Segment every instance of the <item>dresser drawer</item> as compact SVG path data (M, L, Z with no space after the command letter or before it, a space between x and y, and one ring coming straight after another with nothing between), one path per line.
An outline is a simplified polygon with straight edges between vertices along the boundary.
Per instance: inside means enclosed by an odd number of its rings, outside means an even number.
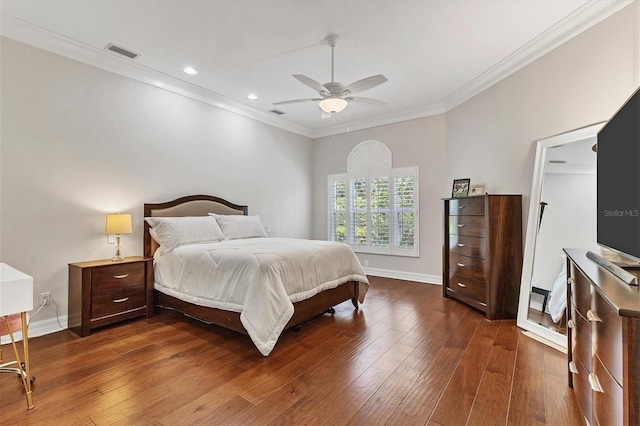
M127 311L133 309L145 306L146 300L145 288L144 284L140 284L121 288L118 288L92 293L91 318L94 319Z
M459 199L449 200L449 216L466 215L485 215L485 197L479 197L477 198L463 198Z
M145 278L145 264L141 262L136 263L114 264L103 267L94 268L92 272L92 292L120 288L143 283Z
M593 425L592 418L592 390L589 381L589 373L581 362L583 361L575 357L570 366L570 370L572 371L574 392L579 406L588 423ZM590 362L591 358L587 360Z
M453 234L480 237L485 237L485 216L451 216L449 220L449 233Z
M571 264L570 278L574 282L570 284L571 288L572 300L576 307L583 317L587 318L587 311L591 309L591 284L581 272Z
M604 366L618 383L622 384L623 343L622 334L622 321L620 317L617 313L603 298L597 291L594 291L593 304L590 316L592 329L592 338L595 351Z
M449 257L449 270L450 272L481 281L485 281L485 267L486 261L482 259L478 258L459 255L450 252Z
M572 313L573 328L572 329L572 351L574 358L577 357L582 361L589 372L592 370L590 361L592 357L593 349L592 351L591 330L592 332L591 323L574 310Z
M486 305L486 285L483 281L479 281L460 275L461 274L450 273L449 286L454 292L468 299L476 301Z
M449 240L449 252L456 254L484 259L486 259L486 239L484 238L456 235L450 235Z
M600 389L593 392L593 414L595 422L601 426L608 425L623 425L623 389L606 370L597 356L593 357L593 374L595 378L591 377L591 382L596 381Z

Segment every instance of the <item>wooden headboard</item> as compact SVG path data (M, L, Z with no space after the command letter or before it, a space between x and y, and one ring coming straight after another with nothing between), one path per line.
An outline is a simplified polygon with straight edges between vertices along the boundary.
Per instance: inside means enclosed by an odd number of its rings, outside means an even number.
M195 216L205 216L211 213L230 215L248 215L248 206L237 205L216 196L204 195L189 195L171 201L159 203L145 203L143 209L143 218L150 217L172 217ZM151 238L149 231L150 227L147 222L143 220L144 224L143 243L144 257L152 257L158 247L157 243Z

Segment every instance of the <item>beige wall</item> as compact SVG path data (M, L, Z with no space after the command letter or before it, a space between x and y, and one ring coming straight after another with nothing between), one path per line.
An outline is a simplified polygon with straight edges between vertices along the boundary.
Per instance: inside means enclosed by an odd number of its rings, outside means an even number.
M536 144L537 140L606 120L616 111L633 92L638 84L638 6L636 2L589 29L517 72L447 113L447 141L445 182L451 182L453 178L469 177L473 183L486 183L488 192L524 194L524 212L527 216ZM449 188L442 187L443 193Z
M430 277L441 275L441 246L442 242L440 198L450 196L453 178L470 178L472 184L485 183L489 193L510 193L523 194L523 228L526 229L536 144L537 140L608 119L637 88L640 65L640 14L637 1L565 43L537 60L443 115L319 139L314 146L314 237L326 238L326 174L346 171L346 157L353 146L362 140L377 139L388 144L395 156L420 166L421 184L420 205L421 235L419 260L387 256L358 255L361 260L370 259L370 266L400 272L408 271Z
M265 223L271 226L273 236L311 237L311 195L312 140L154 87L4 38L1 47L1 146L0 260L34 277L34 307L39 301L40 293L48 291L57 303L62 317L67 311L67 263L112 257L115 245L108 245L104 233L105 213L122 211L133 214L134 234L122 236L123 255L142 255L142 203L167 201L185 195L202 193L220 196L238 204L248 204L250 214L259 214ZM54 317L54 309L47 307L33 320L38 321Z
M434 274L436 282L441 282L440 273L441 246L433 243L441 240L440 217L440 201L444 172L445 134L445 115L418 119L317 139L314 148L313 160L314 164L313 194L314 208L314 238L327 239L327 178L328 174L343 173L347 172L347 157L353 148L362 141L372 139L381 141L391 149L394 168L413 166L419 166L420 236L420 258L377 255L357 253L361 263L368 259L370 268L396 271L396 276L410 275L406 278L434 281L434 277L425 277L424 274Z

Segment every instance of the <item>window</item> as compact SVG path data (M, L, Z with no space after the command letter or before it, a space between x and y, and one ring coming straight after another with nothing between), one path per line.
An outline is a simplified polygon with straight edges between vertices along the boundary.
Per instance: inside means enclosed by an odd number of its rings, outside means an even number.
M347 174L329 175L328 180L328 217L329 239L333 241L345 242L353 247L354 251L361 252L409 256L418 256L418 167L395 169L389 168L366 171L371 165L361 159L367 157L357 148L363 148L360 143L350 155L350 161L355 151L359 164L355 168L350 162ZM366 141L365 149L373 147L379 152L386 151L373 143L380 144L388 151L387 146L377 141ZM390 151L389 160L384 163L390 166Z

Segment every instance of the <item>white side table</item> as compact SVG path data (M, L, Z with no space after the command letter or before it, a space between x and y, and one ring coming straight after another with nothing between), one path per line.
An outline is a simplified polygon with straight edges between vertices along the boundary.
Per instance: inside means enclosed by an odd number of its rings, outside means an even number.
M11 362L0 364L0 372L17 373L21 378L26 394L28 410L34 407L32 396L28 345L28 330L27 311L33 310L33 278L3 263L0 263L0 336L9 333L16 360ZM22 329L23 342L24 370L13 334L13 332ZM2 362L2 355L0 349L0 362ZM17 368L9 367L17 363Z

